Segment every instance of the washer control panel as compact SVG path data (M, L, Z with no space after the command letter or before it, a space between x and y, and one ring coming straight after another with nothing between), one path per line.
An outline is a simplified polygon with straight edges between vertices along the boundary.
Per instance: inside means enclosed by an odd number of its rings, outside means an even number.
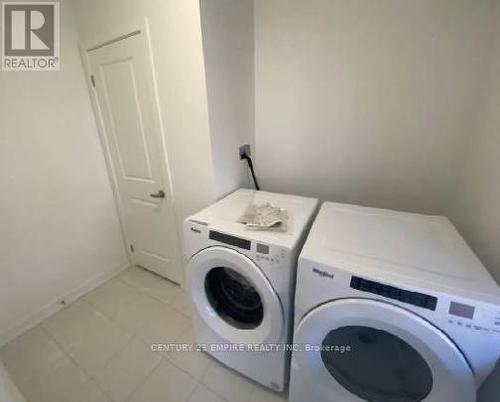
M222 243L237 247L242 249L249 250L251 249L251 241L241 238L216 231L210 230L209 233L209 239L221 242Z
M278 247L273 247L265 243L252 241L244 238L213 230L208 230L208 239L216 241L239 249L258 263L264 264L268 264L272 266L280 264L285 256L285 250L281 249Z
M269 246L261 243L257 243L256 246L256 252L259 254L263 254L268 255L270 250Z
M282 260L285 256L285 251L280 249L276 247L271 248L270 246L262 243L257 242L256 244L255 261L259 263L267 263L271 265L276 265L280 264Z

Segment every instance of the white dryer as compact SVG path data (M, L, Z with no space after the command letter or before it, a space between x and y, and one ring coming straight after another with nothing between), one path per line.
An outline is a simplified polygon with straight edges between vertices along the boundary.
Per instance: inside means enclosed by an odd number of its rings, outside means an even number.
M279 391L284 389L288 381L290 354L285 348L292 338L293 316L292 311L297 259L318 206L317 199L240 189L200 212L185 220L185 247L188 260L187 275L187 287L193 303L196 341L211 355L226 365L262 384ZM251 203L262 204L267 202L286 209L290 215L287 232L251 231L237 221Z
M295 307L295 327L294 342L300 345L300 352L293 352L290 385L290 402L475 402L477 388L493 369L500 356L500 289L447 218L406 213L325 202L320 210L299 258Z

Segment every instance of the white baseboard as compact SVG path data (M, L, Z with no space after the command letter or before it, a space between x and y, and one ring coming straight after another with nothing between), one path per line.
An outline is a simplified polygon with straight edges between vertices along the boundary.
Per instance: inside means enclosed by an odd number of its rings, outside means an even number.
M100 274L69 292L56 298L52 301L37 311L34 312L25 317L5 331L0 334L0 347L4 345L21 334L35 326L64 307L65 304L69 304L85 294L96 288L132 265L128 261L127 263L111 270Z

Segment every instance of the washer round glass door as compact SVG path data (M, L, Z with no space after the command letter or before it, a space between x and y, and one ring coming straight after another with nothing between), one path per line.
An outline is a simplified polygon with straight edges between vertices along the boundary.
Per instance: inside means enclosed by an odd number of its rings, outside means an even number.
M205 291L210 304L223 320L236 328L245 329L255 329L262 323L264 311L262 301L258 291L251 282L243 275L231 268L225 267L213 267L207 274L205 278Z
M308 351L297 352L294 357L301 373L309 377L317 386L322 388L326 400L345 402L437 402L449 401L460 402L475 402L476 388L473 374L465 358L455 345L444 333L422 318L407 310L385 302L365 299L343 299L325 304L313 310L302 319L295 333L295 343L307 345Z
M284 321L281 303L273 288L263 273L248 257L230 248L215 246L204 249L192 257L188 265L188 286L195 308L207 325L224 338L233 343L261 343L277 341L280 337Z

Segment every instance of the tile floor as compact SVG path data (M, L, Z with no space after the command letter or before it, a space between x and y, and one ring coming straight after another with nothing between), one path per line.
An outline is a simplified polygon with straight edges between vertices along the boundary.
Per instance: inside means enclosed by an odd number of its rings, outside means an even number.
M206 355L198 352L155 353L150 350L151 343L193 342L189 302L184 292L177 286L140 268L130 268L81 298L0 349L0 356L12 378L28 402L255 402L285 402L285 397L263 388L221 365Z

